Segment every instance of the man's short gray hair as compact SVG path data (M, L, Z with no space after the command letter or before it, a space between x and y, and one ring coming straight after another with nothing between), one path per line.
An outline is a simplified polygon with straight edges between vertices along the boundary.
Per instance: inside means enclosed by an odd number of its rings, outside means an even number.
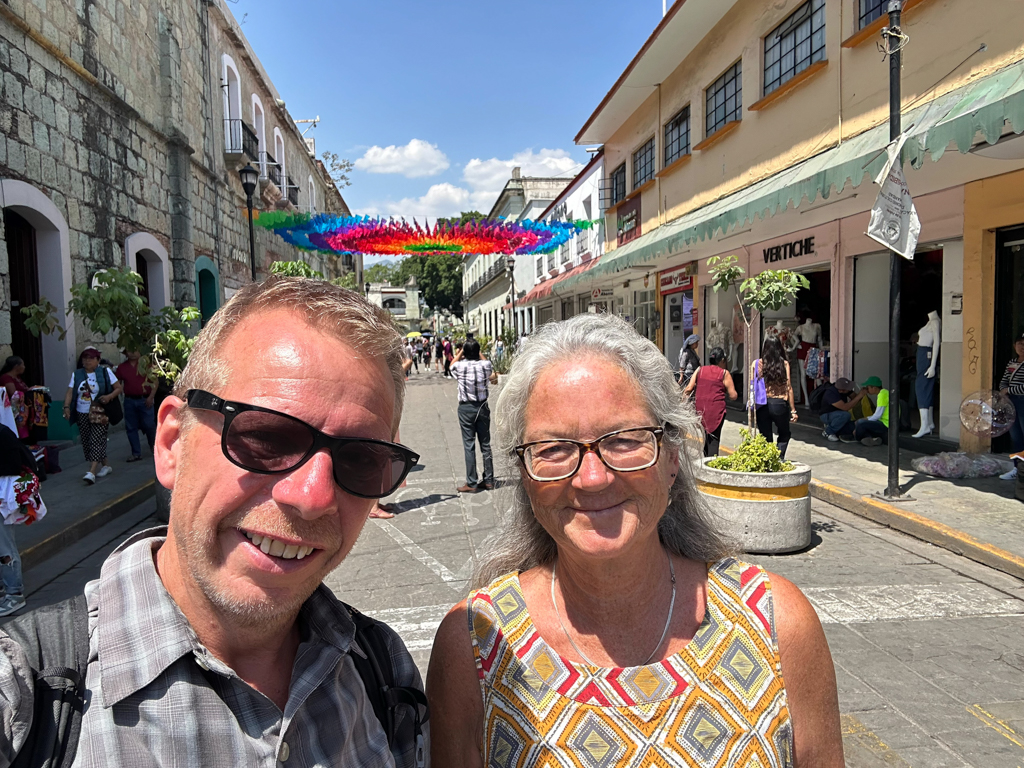
M495 409L495 442L503 476L510 476L500 526L477 567L474 582L480 587L507 573L552 563L557 555L556 544L534 516L513 448L522 443L526 428L526 408L540 375L550 366L561 361L579 361L590 357L606 359L620 366L636 384L655 422L667 425L662 446L679 451L680 470L671 489L668 507L659 524L660 542L674 554L701 561L713 562L735 551L716 529L713 517L695 489L692 463L700 461L704 431L692 405L683 399L669 363L653 343L638 334L627 322L613 315L587 313L562 322L546 324L536 331L518 354L498 396ZM586 408L585 404L566 404L566 407Z
M265 313L283 310L293 312L311 327L369 356L383 358L392 376L395 392L395 409L392 430L393 435L400 422L405 392L405 376L403 366L403 339L390 312L372 304L357 292L335 286L327 281L274 275L261 282L246 285L215 313L197 337L187 365L175 385L174 394L182 400L189 389L201 389L216 393L227 384L230 372L222 356L226 341L244 320ZM348 361L338 361L341 366Z

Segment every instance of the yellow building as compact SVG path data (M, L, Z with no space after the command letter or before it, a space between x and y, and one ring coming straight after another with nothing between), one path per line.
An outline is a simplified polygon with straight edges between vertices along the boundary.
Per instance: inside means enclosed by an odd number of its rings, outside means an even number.
M611 291L615 310L644 327L673 361L690 329L733 349L733 368L742 371L746 340L755 350L769 325L797 342L796 325L810 321L821 329L795 351L826 366L829 378L880 376L888 386L889 254L865 233L889 134L889 65L877 47L887 20L885 0L687 0L676 2L577 135L577 144L603 144L607 171L606 254L580 281L593 290ZM938 380L933 403L937 437L973 450L990 448L989 440L962 431L957 412L965 394L994 386L1012 352L1012 338L1024 331L1024 141L1024 45L1020 33L1022 4L1003 0L906 0L903 20L902 122L909 137L904 152L906 176L923 224L916 257L902 263L902 396L916 418L915 335L933 311L942 319ZM811 285L788 310L759 319L747 341L735 316L734 298L711 291L705 261L713 255L736 255L749 274L783 267L806 273Z

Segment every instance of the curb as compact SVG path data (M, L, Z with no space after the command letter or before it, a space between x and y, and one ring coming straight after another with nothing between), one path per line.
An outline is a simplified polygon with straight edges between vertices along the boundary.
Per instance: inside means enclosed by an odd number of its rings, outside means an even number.
M59 553L63 550L104 525L129 511L155 494L155 478L151 478L140 485L90 512L86 516L75 521L66 528L44 540L27 548L20 553L23 571L27 571Z
M810 495L844 510L945 549L1024 581L1024 558L980 540L967 533L872 497L861 496L845 489L812 478L810 485ZM733 449L721 446L721 453L732 453Z

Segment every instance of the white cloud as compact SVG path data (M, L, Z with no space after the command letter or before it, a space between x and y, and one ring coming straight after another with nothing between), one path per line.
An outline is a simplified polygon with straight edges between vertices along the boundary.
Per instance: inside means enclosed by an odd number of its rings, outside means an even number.
M434 176L450 168L450 163L446 155L435 145L419 139L412 139L407 145L401 146L391 145L387 147L371 146L354 164L356 169L371 173L386 174L400 174L410 178Z
M470 197L470 191L449 183L433 184L423 196L416 198L406 198L396 201L389 201L368 206L357 210L359 215L430 218L456 216L462 211L467 210Z
M504 160L496 158L486 160L472 159L466 165L462 177L470 186L473 192L474 201L483 206L479 209L486 212L491 207L509 179L514 167L520 167L522 176L551 177L562 177L571 178L571 173L579 168L580 164L570 156L567 151L558 149L542 149L538 152L529 149L515 154L511 159Z
M522 176L571 178L582 166L563 149L542 149L537 152L529 149L515 154L509 159L490 158L485 160L476 157L467 163L461 176L467 187L444 183L432 185L422 197L372 204L356 210L358 214L371 216L438 217L455 216L464 211L477 210L485 213L489 212L516 167L520 167ZM356 162L356 167L375 150L386 152L396 148L390 147L383 150L375 146L362 158Z

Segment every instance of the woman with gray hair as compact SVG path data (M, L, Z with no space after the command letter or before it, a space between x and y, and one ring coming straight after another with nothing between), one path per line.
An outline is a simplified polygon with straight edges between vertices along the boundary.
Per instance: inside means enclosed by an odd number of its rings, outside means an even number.
M792 583L734 558L696 492L691 466L700 456L703 436L692 406L681 400L671 367L656 347L615 316L587 314L541 327L517 358L497 400L495 412L497 455L512 464L509 507L477 570L477 590L451 610L437 631L428 673L433 764L453 767L490 765L575 766L582 755L593 765L794 766L829 768L843 764L835 675L826 640L814 610Z

